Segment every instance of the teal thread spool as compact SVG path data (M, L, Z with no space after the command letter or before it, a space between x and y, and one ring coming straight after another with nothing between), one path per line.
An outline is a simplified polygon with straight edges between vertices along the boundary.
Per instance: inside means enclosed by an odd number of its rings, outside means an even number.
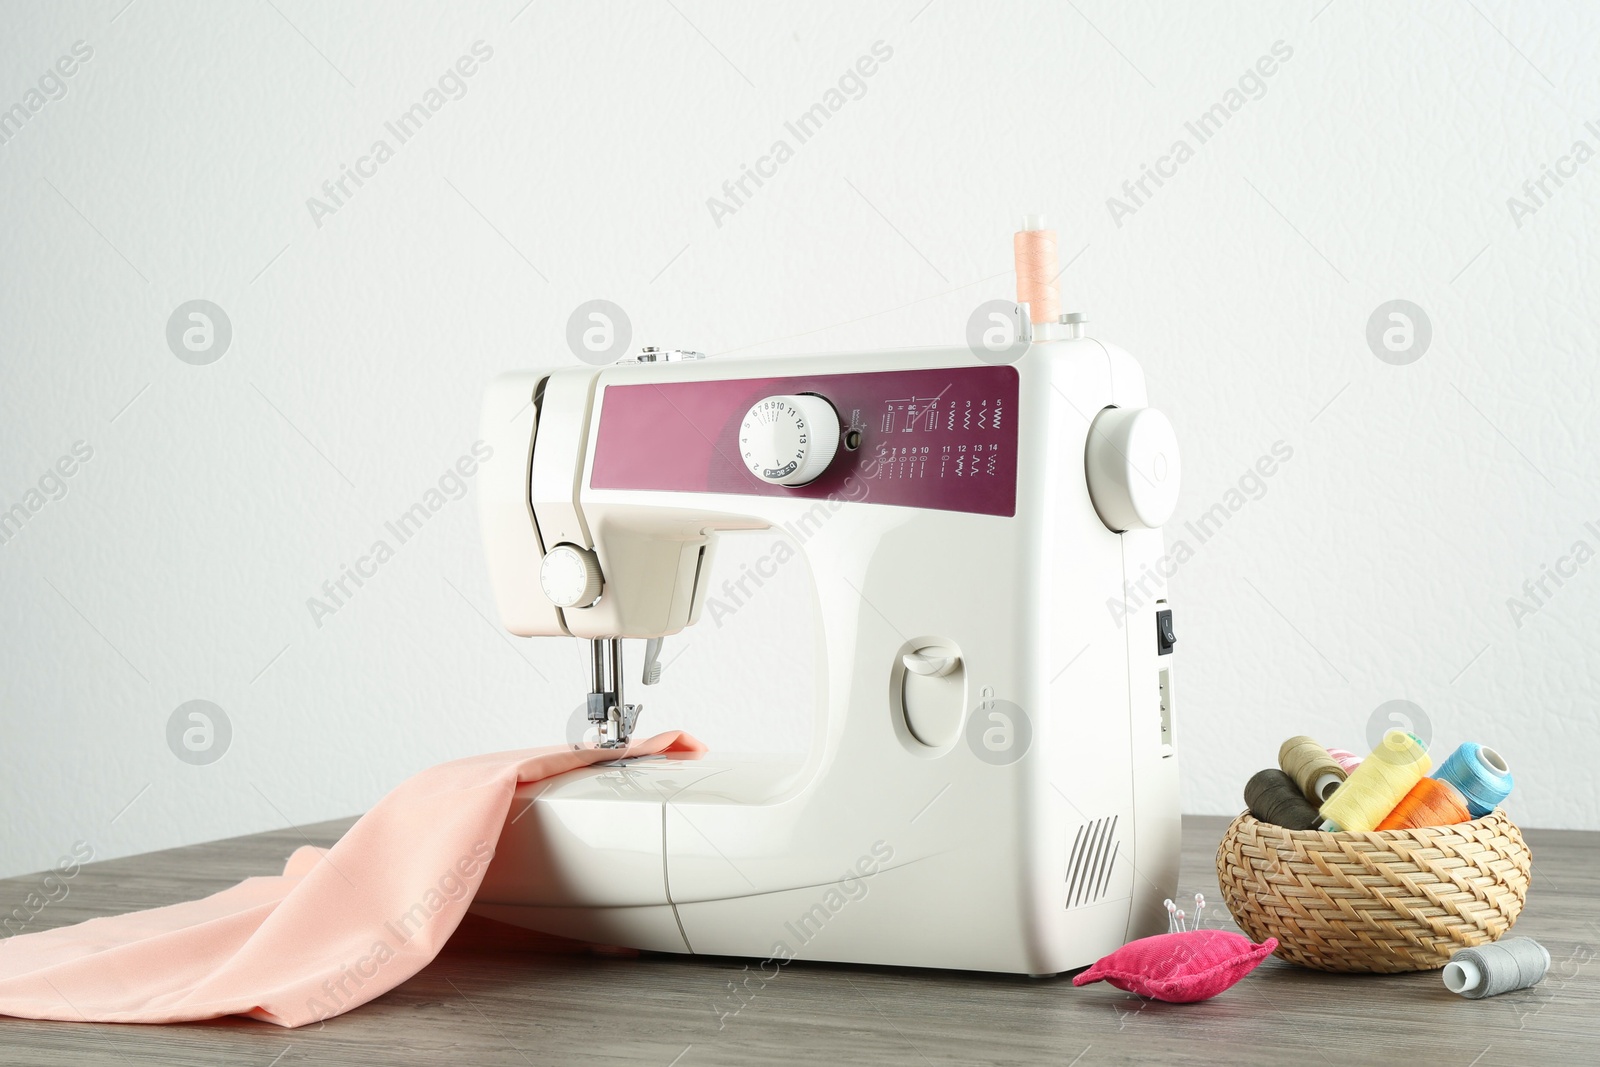
M1434 777L1454 785L1467 801L1468 809L1473 818L1481 818L1489 814L1504 801L1513 788L1514 780L1506 762L1496 751L1475 742L1466 742L1456 748Z

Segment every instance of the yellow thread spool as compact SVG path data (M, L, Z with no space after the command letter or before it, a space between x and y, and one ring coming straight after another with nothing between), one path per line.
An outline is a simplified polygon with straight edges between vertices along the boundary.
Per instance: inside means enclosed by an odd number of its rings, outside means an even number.
M1314 805L1321 805L1341 786L1348 777L1345 771L1321 744L1309 736L1298 735L1287 740L1280 746L1279 766L1293 780L1310 803Z
M1373 831L1431 768L1431 760L1422 742L1401 730L1391 728L1371 754L1323 804L1320 813L1325 820L1346 831L1364 832Z

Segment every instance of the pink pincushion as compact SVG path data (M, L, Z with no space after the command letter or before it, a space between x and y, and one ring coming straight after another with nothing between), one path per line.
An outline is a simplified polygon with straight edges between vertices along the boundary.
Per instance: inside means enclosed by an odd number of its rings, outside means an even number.
M1153 936L1134 941L1106 956L1072 980L1075 987L1103 980L1122 990L1168 1002L1187 1003L1208 999L1236 984L1277 947L1277 939L1270 938L1258 945L1239 933L1217 930L1197 930Z

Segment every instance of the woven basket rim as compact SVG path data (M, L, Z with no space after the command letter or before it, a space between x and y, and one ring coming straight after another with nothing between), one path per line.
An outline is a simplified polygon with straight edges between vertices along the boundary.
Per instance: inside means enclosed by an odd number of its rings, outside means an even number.
M1460 823L1386 830L1360 831L1328 831L1317 829L1297 830L1256 818L1248 809L1241 812L1230 822L1230 827L1247 821L1275 834L1297 842L1304 842L1322 838L1328 838L1336 841L1357 838L1364 838L1388 841L1414 839L1420 831L1448 831L1471 826L1486 826L1492 822L1501 821L1516 825L1502 809L1498 807L1486 815Z

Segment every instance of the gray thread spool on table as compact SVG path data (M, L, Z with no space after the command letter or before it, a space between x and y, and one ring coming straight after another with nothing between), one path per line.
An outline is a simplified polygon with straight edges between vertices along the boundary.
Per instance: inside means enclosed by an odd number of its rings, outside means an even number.
M1514 937L1478 947L1461 949L1453 955L1443 971L1443 981L1449 990L1467 998L1478 999L1532 986L1544 978L1550 964L1550 954L1538 941L1525 937Z

